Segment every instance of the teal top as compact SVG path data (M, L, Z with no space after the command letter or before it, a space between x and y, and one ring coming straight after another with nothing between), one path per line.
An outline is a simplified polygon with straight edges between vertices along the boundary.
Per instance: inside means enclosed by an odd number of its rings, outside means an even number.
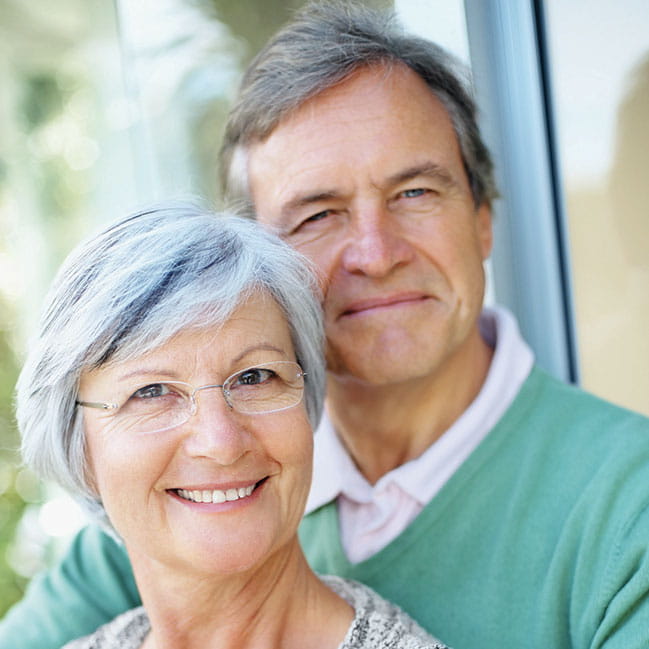
M534 369L507 413L416 519L399 537L371 558L356 565L348 563L340 544L335 504L326 505L304 518L300 533L307 556L317 572L336 574L365 583L403 608L432 633L454 649L514 649L542 647L546 649L636 649L649 647L649 420L563 384ZM33 582L24 601L11 610L0 627L0 647L16 649L57 649L68 640L86 633L139 603L123 549L92 526L79 534L63 564Z

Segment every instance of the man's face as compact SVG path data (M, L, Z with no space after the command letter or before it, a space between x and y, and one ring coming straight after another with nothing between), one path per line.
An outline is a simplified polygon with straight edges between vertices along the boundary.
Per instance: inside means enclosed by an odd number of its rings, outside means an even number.
M475 338L484 289L483 261L491 249L491 221L488 207L475 208L452 123L442 104L411 70L399 66L389 72L382 68L365 69L303 104L274 130L267 139L249 148L248 168L251 191L260 223L277 229L282 237L314 262L321 273L325 292L324 304L328 368L336 377L384 385L435 374L453 357L461 357Z

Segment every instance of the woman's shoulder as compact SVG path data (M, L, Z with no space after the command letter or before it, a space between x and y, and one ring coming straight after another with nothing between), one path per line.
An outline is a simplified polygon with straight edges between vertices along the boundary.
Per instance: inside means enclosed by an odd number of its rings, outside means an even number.
M121 614L110 622L98 628L94 633L72 641L66 644L62 649L139 649L150 629L150 623L143 607L138 607Z
M383 598L370 588L358 582L333 576L321 576L322 581L337 594L348 602L355 609L355 616L344 640L339 649L448 649L446 646L428 633L399 607Z

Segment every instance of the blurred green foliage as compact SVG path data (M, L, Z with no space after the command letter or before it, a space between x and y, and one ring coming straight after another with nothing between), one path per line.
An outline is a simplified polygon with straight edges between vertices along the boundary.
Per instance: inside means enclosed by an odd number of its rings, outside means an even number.
M3 139L0 164L0 272L4 271L0 284L0 617L21 597L31 575L43 567L47 551L47 539L35 541L21 532L27 511L38 512L35 508L43 499L43 488L31 472L22 467L19 452L19 438L14 415L14 392L26 333L22 329L26 317L25 309L34 306L34 298L44 291L45 286L34 287L30 282L36 278L47 284L55 266L69 246L70 234L83 194L84 177L70 168L59 152L51 152L42 143L52 125L62 118L72 95L85 80L82 74L75 80L61 73L54 60L44 60L35 47L33 59L24 59L16 49L0 49L0 74L4 73L5 89L0 114L0 135ZM25 35L35 28L36 18L28 12L24 14L25 24L21 23L16 4L0 6L0 36L19 38L10 25L24 27ZM27 256L22 248L28 242Z
M9 335L5 328L0 327L0 508L0 586L0 617L9 606L21 596L27 582L26 578L16 573L8 560L16 529L26 507L26 503L16 490L16 478L18 474L18 436L13 419L13 391L18 371L18 364L9 342ZM7 312L8 308L6 303L0 299L0 323L8 321Z

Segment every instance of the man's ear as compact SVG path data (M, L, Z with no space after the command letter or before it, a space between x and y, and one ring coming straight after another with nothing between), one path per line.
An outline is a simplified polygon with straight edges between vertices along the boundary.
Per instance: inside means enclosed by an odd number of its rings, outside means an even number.
M477 225L477 231L481 248L483 261L485 260L490 256L493 245L493 239L492 216L490 204L484 203L478 208L476 213Z

